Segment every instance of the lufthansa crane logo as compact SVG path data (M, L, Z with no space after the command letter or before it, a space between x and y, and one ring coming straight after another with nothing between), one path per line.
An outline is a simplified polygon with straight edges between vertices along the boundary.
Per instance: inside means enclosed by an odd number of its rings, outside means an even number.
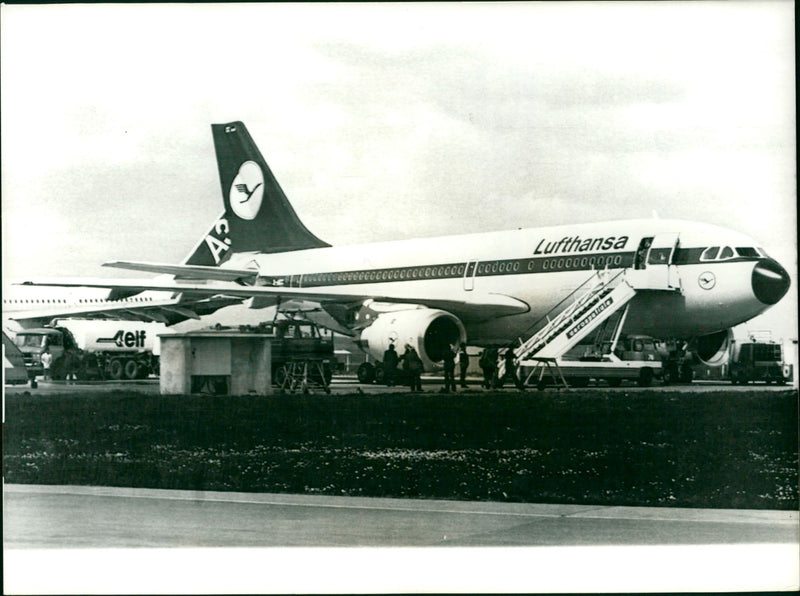
M707 290L711 290L715 286L716 282L715 274L709 271L704 271L698 278L698 284L702 289Z
M240 166L238 172L231 185L229 196L230 205L236 215L244 220L251 220L255 218L259 211L263 198L264 180L261 168L254 161L247 161Z

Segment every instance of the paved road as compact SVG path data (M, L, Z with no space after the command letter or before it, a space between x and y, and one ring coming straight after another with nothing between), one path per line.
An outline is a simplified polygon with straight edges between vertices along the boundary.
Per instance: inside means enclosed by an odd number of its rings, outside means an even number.
M6 593L155 592L191 592L480 591L594 591L787 589L797 586L800 532L797 512L642 508L460 502L441 501L85 487L9 485L4 487L4 570ZM322 548L355 546L383 548Z
M299 495L182 491L143 489L24 485L6 485L4 508L4 543L10 548L249 546L507 546L798 543L798 514L794 512L616 507L505 503L492 503Z

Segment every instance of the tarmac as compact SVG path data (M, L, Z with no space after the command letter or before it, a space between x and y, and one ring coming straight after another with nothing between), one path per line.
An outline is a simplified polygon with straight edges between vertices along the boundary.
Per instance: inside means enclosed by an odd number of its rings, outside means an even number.
M4 486L4 544L6 593L86 592L89 578L101 583L87 590L123 594L185 591L207 593L213 585L225 592L360 592L455 591L648 591L797 589L800 572L800 527L798 512L617 507L546 504L470 502L301 495L181 491L104 487L8 485ZM117 572L106 578L105 572L120 567L130 576L132 559L138 561L137 574L161 568L173 580L177 572L187 574L177 586L139 577L133 583L121 584ZM60 575L24 572L29 564L43 570L42 557L58 568L70 564ZM237 569L236 586L225 582L231 569ZM254 582L252 589L237 584L247 576ZM195 568L196 561L208 559L209 569ZM269 574L255 573L268 562ZM423 582L416 572L433 573ZM254 567L241 568L244 560L252 560ZM223 577L210 576L215 568ZM203 576L202 586L192 583Z
M38 380L36 389L31 388L29 384L3 386L4 394L11 395L29 394L32 398L38 395L73 393L87 394L112 391L133 391L145 394L160 394L159 378L151 378L143 380L95 381L66 381ZM621 387L614 388L604 385L590 385L591 390L614 392L675 391L698 393L723 390L738 393L748 392L756 389L760 391L783 391L789 389L797 389L792 384L778 385L755 384L738 386L726 381L716 380L700 380L689 384L665 385L657 381L651 387L640 387L634 383L623 383ZM380 384L360 384L354 376L334 376L330 385L331 393L351 394L357 392L365 394L408 393L410 388L403 386L388 387ZM443 377L428 375L422 378L424 392L438 392L443 386ZM457 393L481 393L487 391L482 388L477 378L468 379L468 389L458 388ZM586 388L574 388L568 389L549 387L544 392L583 392ZM518 392L519 390L509 385L501 389L492 389L492 392L499 391ZM525 392L535 395L540 392L534 387L528 387ZM311 387L311 393L324 393L320 387Z

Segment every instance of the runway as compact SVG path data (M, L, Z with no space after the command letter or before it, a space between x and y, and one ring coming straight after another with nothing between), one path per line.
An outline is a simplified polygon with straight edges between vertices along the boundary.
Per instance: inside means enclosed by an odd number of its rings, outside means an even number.
M672 570L683 578L699 557L705 562L700 571L707 575L698 585L718 579L727 585L741 572L730 568L731 557L743 557L747 571L756 572L758 577L737 580L749 590L796 580L800 535L797 512L613 507L546 504L498 503L271 494L234 493L67 486L7 485L4 489L4 544L6 556L6 577L18 582L42 581L42 577L16 575L9 562L29 560L38 561L40 554L81 565L68 554L88 549L102 549L103 559L120 552L137 556L167 548L169 557L186 549L205 548L217 553L216 564L247 547L296 558L300 553L337 553L329 562L349 552L342 565L352 565L365 551L381 554L375 566L390 552L394 561L409 557L417 565L430 564L430 557L461 564L483 553L479 562L499 557L501 567L522 557L518 563L527 569L538 556L573 557L590 553L591 566L606 560L606 572L624 563L625 575L607 578L626 585L639 572L629 568L629 562L638 559L641 570L678 556L683 567ZM310 591L332 591L311 576L304 579L291 575L288 592L310 581ZM528 592L546 577L540 573L521 576ZM506 590L515 566L488 587ZM563 586L575 582L561 574L549 578ZM717 569L713 562L721 552L727 561ZM383 547L376 550L338 547ZM72 593L66 584L58 591ZM267 588L261 584L257 591L275 591ZM468 576L478 570L462 569ZM108 549L158 549L154 551ZM117 591L104 584L103 591ZM300 547L286 550L273 547Z

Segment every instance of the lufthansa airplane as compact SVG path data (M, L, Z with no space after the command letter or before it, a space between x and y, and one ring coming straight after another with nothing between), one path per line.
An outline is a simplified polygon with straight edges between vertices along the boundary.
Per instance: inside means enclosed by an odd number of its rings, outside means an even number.
M379 360L389 343L414 346L428 369L440 362L446 346L457 343L503 347L520 344L568 311L572 316L554 333L579 339L579 332L593 329L613 297L604 298L612 288L625 284L631 291L617 301L625 304L624 332L690 340L701 358L711 362L726 351L730 328L762 313L785 296L791 283L787 271L749 236L716 226L689 221L661 219L613 221L333 247L316 237L300 221L242 122L212 125L225 210L183 265L113 261L105 266L162 274L153 280L40 280L29 284L97 287L123 293L154 291L231 300L251 299L248 306L299 310L319 324L357 339L362 348ZM592 302L583 298L594 287Z

